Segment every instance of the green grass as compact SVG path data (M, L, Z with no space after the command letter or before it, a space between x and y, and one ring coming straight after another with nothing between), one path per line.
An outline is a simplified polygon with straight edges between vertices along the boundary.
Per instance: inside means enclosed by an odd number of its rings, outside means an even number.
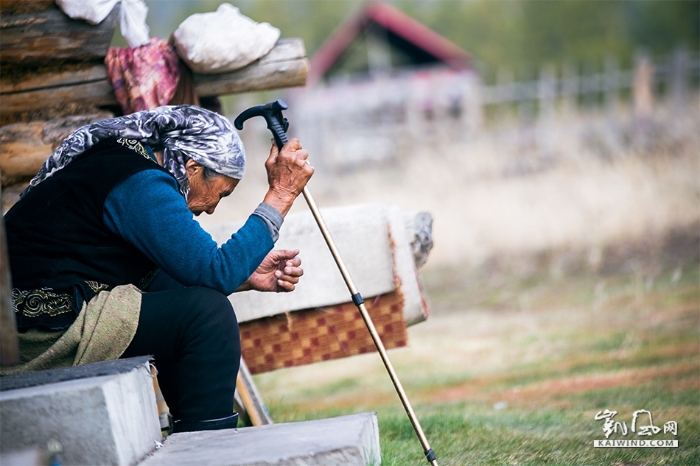
M561 279L542 274L523 278L503 272L496 282L490 275L461 277L453 270L437 270L426 274L426 288L433 305L434 319L410 329L411 339L432 338L436 346L450 341L456 350L464 340L484 343L464 351L464 364L442 364L448 355L444 348L428 355L403 349L389 352L440 465L700 465L700 266L692 256L683 266L683 277L674 276L675 264L658 272L652 283L639 286L639 277L623 270L601 275L580 270ZM347 374L319 382L312 376L337 367L342 375L344 360L326 362L327 366L289 369L311 375L298 387L283 382L294 372L280 371L255 377L275 420L283 422L322 418L367 411L377 411L383 465L427 465L419 442L395 394L387 388L388 378L371 354L363 356L367 368L355 373L348 364ZM678 436L660 433L653 439L676 438L680 448L593 448L593 440L605 438L601 421L593 420L596 413L605 409L619 411L615 419L631 425L632 413L640 408L650 410L658 427L671 420L678 422ZM447 328L446 333L431 337L428 327L446 320L464 323L465 327ZM631 432L626 435L614 434L610 438L641 439ZM522 307L522 294L528 294L527 306ZM420 370L427 360L431 370ZM473 321L478 329L470 332Z

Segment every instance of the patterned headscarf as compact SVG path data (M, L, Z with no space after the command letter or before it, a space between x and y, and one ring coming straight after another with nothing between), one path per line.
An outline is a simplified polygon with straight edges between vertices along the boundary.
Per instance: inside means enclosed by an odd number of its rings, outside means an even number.
M62 169L77 157L101 141L111 138L120 138L133 139L163 151L163 165L177 180L181 193L186 197L189 190L189 182L186 174L185 161L190 159L222 175L241 180L245 169L245 157L243 145L237 133L228 120L219 114L199 107L188 105L179 106L163 106L120 117L104 120L79 128L61 143L53 154L46 160L38 173L31 181L24 194L43 181Z

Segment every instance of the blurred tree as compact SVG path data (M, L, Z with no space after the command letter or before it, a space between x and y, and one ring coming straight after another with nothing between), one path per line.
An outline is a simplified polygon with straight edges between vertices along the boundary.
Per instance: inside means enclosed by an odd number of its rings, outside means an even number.
M629 64L637 50L642 47L655 54L667 54L680 44L696 52L700 44L700 0L610 0L602 1L580 0L385 0L472 53L480 63L486 80L493 81L497 68L507 66L520 70L535 70L543 63L565 61L599 63L607 56L616 56L622 64ZM230 0L246 15L259 22L268 22L280 29L283 37L300 37L304 40L309 54L313 54L344 19L363 5L364 0ZM168 37L186 17L192 14L213 11L225 0L145 0L150 9L148 19L152 36ZM115 38L114 45L126 45L120 36Z
M630 43L638 47L643 47L657 54L667 53L672 48L682 45L697 51L700 44L700 0L669 0L663 1L657 0L655 1L644 1L624 2L626 29Z
M638 48L643 47L657 54L667 54L680 44L697 51L700 43L700 3L696 0L609 0L605 1L575 0L518 0L504 1L482 0L463 1L457 0L407 0L391 2L470 52L482 65L486 80L492 81L498 68L504 65L518 69L535 69L545 62L601 62L607 56L616 56L624 64L629 64Z
M359 0L248 0L240 4L241 12L259 22L268 22L281 29L283 37L303 37L308 52L312 53L319 48L341 22L350 14L361 7L363 2Z

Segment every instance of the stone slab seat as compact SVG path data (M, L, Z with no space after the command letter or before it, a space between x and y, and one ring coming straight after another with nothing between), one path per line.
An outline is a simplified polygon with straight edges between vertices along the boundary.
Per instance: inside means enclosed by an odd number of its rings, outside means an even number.
M50 440L57 440L63 447L62 464L133 466L155 448L156 442L162 440L149 363L150 357L146 356L38 372L0 378L0 451L3 455L29 448L44 448Z
M353 415L310 421L278 424L214 431L180 433L169 436L162 447L142 462L138 466L183 466L187 465L230 466L360 466L377 465L381 463L377 418L375 413L361 413Z

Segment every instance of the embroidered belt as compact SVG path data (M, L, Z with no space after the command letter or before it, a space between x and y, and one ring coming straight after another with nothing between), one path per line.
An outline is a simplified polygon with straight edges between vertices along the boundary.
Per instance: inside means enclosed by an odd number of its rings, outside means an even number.
M35 318L43 314L46 314L52 317L70 312L73 312L71 306L73 299L71 294L63 292L57 292L50 288L45 288L30 290L21 290L14 288L12 289L13 307L15 312L31 318ZM101 291L109 289L108 285L99 283L94 281L84 281L95 294Z

